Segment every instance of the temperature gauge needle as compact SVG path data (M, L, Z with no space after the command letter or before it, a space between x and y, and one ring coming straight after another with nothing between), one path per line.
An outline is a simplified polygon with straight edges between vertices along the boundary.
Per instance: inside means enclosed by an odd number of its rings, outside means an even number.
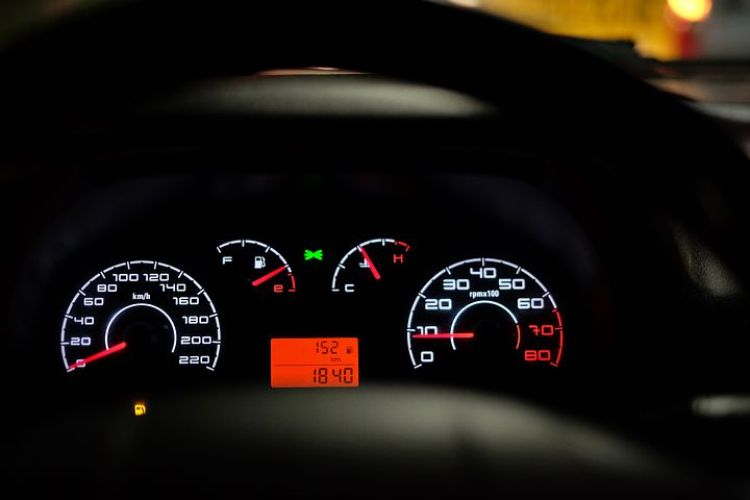
M83 359L77 361L69 366L69 371L81 368L92 362L108 356L124 349L127 347L127 343L123 341L109 348L89 356Z
M283 265L278 268L252 281L252 287L256 287L264 283L284 271L288 267L285 265Z
M359 247L359 251L362 255L368 267L376 280L381 280L381 275L376 268L374 264L364 247Z
M473 332L463 332L461 333L446 333L424 334L413 334L412 337L414 339L437 340L442 339L473 339L475 335Z

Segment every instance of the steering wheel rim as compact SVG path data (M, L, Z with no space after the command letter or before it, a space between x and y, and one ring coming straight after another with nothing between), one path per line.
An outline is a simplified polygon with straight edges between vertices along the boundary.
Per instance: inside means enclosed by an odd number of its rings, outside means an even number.
M250 74L268 69L323 66L346 68L447 87L493 102L499 89L533 89L541 100L553 101L561 97L588 97L579 104L584 106L609 94L601 89L625 79L645 92L652 90L613 66L538 31L473 10L429 0L379 0L355 5L341 0L324 0L313 5L303 2L295 6L293 17L288 7L272 2L238 4L224 0L215 1L209 10L201 2L127 0L110 7L102 5L70 15L35 37L30 37L6 49L5 63L27 65L29 51L42 63L16 74L27 83L30 75L54 75L59 87L71 92L89 79L93 85L105 84L108 92L123 90L131 93L143 87L138 80L154 87L161 82L182 82L201 77ZM503 67L493 69L487 55L498 56ZM507 74L524 74L523 85ZM552 75L554 86L548 84Z
M628 152L636 148L643 155L659 151L662 155L644 163L633 153L630 164L618 174L643 187L675 213L695 222L695 232L716 246L716 250L743 276L750 276L750 263L738 256L749 250L740 216L748 210L739 168L747 163L742 151L714 126L681 103L609 64L553 37L477 11L427 0L376 0L362 3L334 0L288 5L275 2L234 2L218 0L208 8L201 2L131 0L75 12L42 32L7 47L0 55L0 62L7 69L0 100L13 125L10 136L37 130L52 117L95 116L116 104L126 108L149 94L158 96L165 91L202 78L250 74L267 69L324 66L364 71L453 89L494 104L518 104L513 117L544 140L564 147L582 139L591 149ZM712 144L711 154L693 147L697 144ZM666 166L662 172L651 168L653 162Z

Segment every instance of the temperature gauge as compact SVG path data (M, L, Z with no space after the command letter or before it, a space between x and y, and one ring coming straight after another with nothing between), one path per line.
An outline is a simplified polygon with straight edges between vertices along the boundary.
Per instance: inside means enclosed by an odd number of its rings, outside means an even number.
M396 272L407 263L407 256L411 246L405 242L390 238L380 238L366 241L357 245L346 253L337 266L332 279L331 290L334 292L355 293L387 280L391 273Z

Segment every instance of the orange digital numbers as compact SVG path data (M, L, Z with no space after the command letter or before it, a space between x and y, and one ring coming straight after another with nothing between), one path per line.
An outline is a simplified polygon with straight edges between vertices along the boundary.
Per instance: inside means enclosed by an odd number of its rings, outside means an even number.
M271 388L346 387L355 387L359 385L358 338L273 338L271 342Z

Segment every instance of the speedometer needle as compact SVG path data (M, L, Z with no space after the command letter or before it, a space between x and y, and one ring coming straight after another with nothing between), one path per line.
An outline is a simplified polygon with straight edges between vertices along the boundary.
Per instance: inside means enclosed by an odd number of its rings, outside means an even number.
M364 247L359 247L359 250L373 275L376 280L380 280L381 276L379 272L376 268L373 262Z
M441 339L473 339L475 335L473 332L464 332L460 333L446 333L424 334L413 334L412 337L414 339L423 339L428 340L430 339L434 340Z
M278 268L252 281L252 287L256 287L262 284L271 279L285 270L287 266L283 265Z
M120 351L127 347L127 343L123 341L109 348L89 356L83 359L77 361L69 366L69 371L84 367L88 364L92 362L100 359Z

